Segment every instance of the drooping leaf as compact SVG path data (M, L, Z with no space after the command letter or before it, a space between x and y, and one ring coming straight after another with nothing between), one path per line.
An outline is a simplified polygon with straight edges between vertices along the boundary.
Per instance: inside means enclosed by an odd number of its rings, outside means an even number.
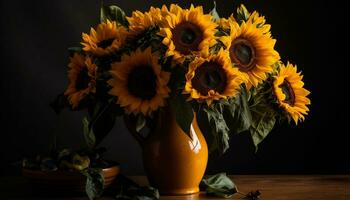
M99 101L94 104L94 109L93 113L91 117L91 122L89 126L92 130L95 135L96 141L96 145L98 145L112 129L114 126L116 118L121 113L119 109L118 105L115 104L113 100L109 100L111 101Z
M128 20L127 22L125 13L120 7L113 5L108 6L102 5L101 8L100 17L100 21L102 22L106 22L107 20L111 21L115 21L120 24L126 27L128 26Z
M83 133L85 141L86 144L88 148L92 149L95 145L96 143L96 138L94 133L92 129L90 129L90 123L89 121L85 116L82 121L83 125Z
M214 22L218 22L220 19L219 15L216 9L216 1L212 2L214 3L214 7L213 8L210 12L209 14L212 15L212 19Z
M70 107L70 105L66 96L62 93L63 94L59 94L50 104L50 107L54 110L56 114L60 114L63 109Z
M203 178L201 182L200 186L202 190L206 191L207 195L224 198L229 198L233 196L234 194L238 192L236 185L233 182L229 177L227 177L225 173L220 173L215 175Z
M203 109L207 116L208 122L210 125L210 130L212 138L212 143L210 146L210 152L213 152L218 151L219 154L222 154L226 152L226 151L229 147L229 129L224 118L223 113L224 105L220 103L217 103L209 107L206 107Z
M252 122L251 126L249 130L252 140L255 146L256 152L258 148L258 146L266 137L271 131L273 128L275 124L276 120L275 115L273 111L269 109L267 109L267 106L262 105L258 105L253 108L252 109Z
M253 142L255 146L255 150L257 151L258 146L266 137L271 131L275 125L276 121L280 116L280 109L275 105L275 101L273 93L273 86L271 80L268 80L250 92L249 107L251 111L252 119L252 123L249 129L250 134Z
M243 21L247 21L249 19L250 15L250 14L246 8L242 3L238 9L237 7L237 21L238 23L242 23Z
M183 131L190 137L190 127L194 117L192 108L191 104L187 101L186 101L185 97L181 94L176 94L170 98L170 105L173 113L174 113L176 121Z
M104 190L104 178L102 170L100 169L89 168L89 169L82 171L82 175L83 174L87 177L86 182L85 190L87 195L90 200L94 200L100 197L102 194Z
M228 104L226 106L225 104L224 112L224 116L231 133L238 134L249 129L251 125L252 121L252 118L248 103L247 90L243 87L241 87L240 94L235 97L228 100Z

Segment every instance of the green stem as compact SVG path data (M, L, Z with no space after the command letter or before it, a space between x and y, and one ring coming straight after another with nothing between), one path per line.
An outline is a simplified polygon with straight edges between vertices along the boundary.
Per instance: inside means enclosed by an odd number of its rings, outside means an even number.
M130 120L129 120L127 115L124 115L124 120L126 127L129 131L131 134L136 140L140 145L142 148L144 145L145 138L144 138L136 131L134 126L131 124Z
M105 111L112 105L113 101L111 101L103 108L102 112L101 110L100 112L96 118L92 119L92 121L90 122L91 126L90 124L91 128L102 115L102 113L103 115Z

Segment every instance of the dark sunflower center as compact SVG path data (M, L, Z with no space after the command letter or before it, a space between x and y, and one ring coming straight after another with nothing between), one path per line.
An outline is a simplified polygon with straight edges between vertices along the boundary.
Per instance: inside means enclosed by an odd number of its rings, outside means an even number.
M282 91L285 95L286 97L284 101L286 103L292 106L294 106L295 100L295 95L293 90L290 84L287 80L283 80L285 81L279 86L282 90Z
M97 46L104 49L110 46L111 46L112 42L113 44L114 38L110 38L112 39L107 39L102 41L97 44Z
M187 55L188 54L192 51L198 51L198 47L201 42L203 39L203 34L201 28L196 25L192 23L188 22L184 22L177 25L176 26L172 31L173 35L173 40L175 47L175 49L183 54Z
M206 62L196 69L195 74L191 82L192 82L193 87L203 95L207 95L210 90L213 90L217 92L222 93L225 89L227 80L225 72L222 68L222 66L217 63L213 62Z
M88 74L88 72L86 68L83 68L79 73L76 80L75 86L77 90L81 90L87 88L90 82L90 78Z
M237 39L232 43L229 52L230 50L230 56L232 61L238 66L240 70L246 72L251 70L254 66L255 54L255 50L252 44L248 41L244 39L240 38L238 39Z
M196 33L192 30L190 28L186 28L186 29L182 31L181 36L181 42L182 42L186 44L191 44L195 41L196 37Z
M150 66L139 66L137 67L136 67L129 73L127 86L128 88L129 93L135 96L144 100L149 100L153 98L156 94L156 88L157 84L156 82L157 78L153 70Z

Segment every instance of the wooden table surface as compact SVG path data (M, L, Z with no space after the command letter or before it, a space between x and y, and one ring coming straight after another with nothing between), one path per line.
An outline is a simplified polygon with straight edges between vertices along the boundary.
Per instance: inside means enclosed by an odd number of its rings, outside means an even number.
M231 177L238 187L239 191L245 193L254 190L261 190L261 200L350 200L350 175L235 175ZM2 177L0 180L0 199L56 199L54 200L63 199L61 200L68 199L78 200L87 199L86 197L68 197L60 198L47 196L43 197L34 196L28 190L22 177ZM221 199L207 196L204 193L183 196L161 196L161 200L209 200ZM146 185L147 181L145 177L141 176L136 177L130 177L141 185ZM241 199L242 196L236 195L231 199ZM100 199L113 199L113 197L106 196Z

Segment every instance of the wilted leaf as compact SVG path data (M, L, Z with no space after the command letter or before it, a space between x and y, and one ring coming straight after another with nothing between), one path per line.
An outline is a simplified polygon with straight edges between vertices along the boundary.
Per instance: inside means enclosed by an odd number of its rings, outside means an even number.
M256 152L258 147L258 146L266 137L271 131L273 128L276 121L276 119L274 113L272 113L263 108L264 109L258 110L252 110L252 124L249 130L252 138L252 140L255 146Z
M214 3L214 7L210 12L210 16L211 14L213 18L212 18L214 22L218 22L220 19L219 15L216 9L216 1L212 2Z
M218 103L209 107L205 107L204 110L207 116L208 121L210 125L210 129L212 138L212 143L210 147L210 152L218 151L221 154L225 153L226 151L229 147L229 129L223 116L223 109L224 105L220 103Z
M247 130L250 128L252 122L252 118L248 103L247 90L243 87L242 87L239 95L236 95L236 97L230 99L229 98L227 106L226 104L224 110L224 115L227 125L229 128L231 133L233 133L237 134Z
M225 173L220 173L218 174L204 178L201 182L201 189L205 190L208 195L213 196L224 198L229 198L233 196L234 194L238 192L238 191L235 185L229 177L227 177Z
M108 6L106 6L102 5L101 10L100 17L100 21L102 22L106 22L107 20L111 21L115 21L120 24L126 27L128 26L128 21L126 20L126 16L124 11L120 8L119 7L114 5Z

